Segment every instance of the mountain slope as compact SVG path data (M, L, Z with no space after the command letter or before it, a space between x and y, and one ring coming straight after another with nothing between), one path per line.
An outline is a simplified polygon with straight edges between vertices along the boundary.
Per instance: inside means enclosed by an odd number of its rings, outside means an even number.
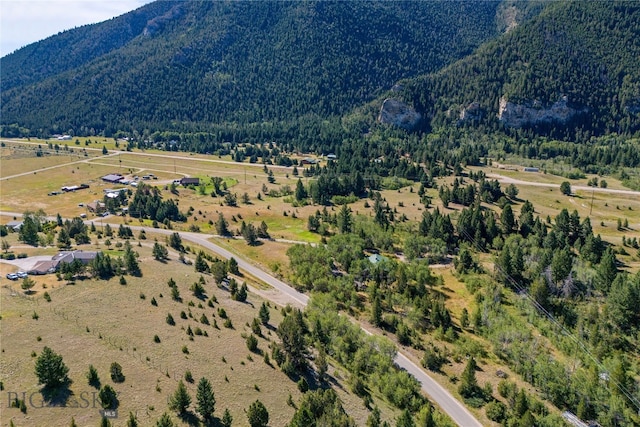
M434 71L470 53L480 44L496 34L496 12L499 2L301 2L159 2L106 23L81 28L41 42L67 50L80 49L72 69L59 64L50 70L40 71L36 67L20 72L30 51L36 56L48 47L37 43L2 59L2 124L18 123L29 128L47 131L66 131L71 128L77 133L139 129L197 128L206 130L211 122L235 123L240 126L274 120L292 120L311 115L327 117L344 113L356 105L372 99L400 79ZM79 48L76 37L91 39L97 33L106 35L92 46ZM113 35L119 30L126 35L115 41ZM47 55L40 55L38 62L46 62Z
M637 65L640 54L640 5L636 2L559 2L550 5L538 16L502 37L485 45L474 54L437 73L411 80L406 85L405 98L428 116L434 126L459 121L461 110L474 102L475 119L481 116L483 122L496 125L500 111L506 108L521 108L526 117L552 115L540 120L508 120L503 112L501 120L505 126L529 127L547 132L576 133L588 138L588 134L608 132L634 132L640 129L640 70ZM577 113L571 117L563 116L570 108ZM568 102L564 106L563 96Z
M97 58L123 46L144 32L149 22L157 16L162 16L173 7L172 2L155 2L144 7L104 22L98 25L88 25L72 29L50 37L40 42L31 44L2 58L1 83L2 91L16 87L36 82L83 65Z

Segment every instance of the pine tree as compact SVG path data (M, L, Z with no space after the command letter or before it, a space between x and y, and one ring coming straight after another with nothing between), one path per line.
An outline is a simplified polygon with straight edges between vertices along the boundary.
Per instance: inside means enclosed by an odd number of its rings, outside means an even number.
M300 178L299 178L296 184L295 197L297 201L301 201L307 198L308 197L307 192Z
M476 380L475 371L477 367L474 357L471 357L468 362L465 368L461 377L461 381L458 390L461 396L465 398L470 398L476 396L479 388Z
M338 229L342 234L351 232L352 225L352 221L351 210L345 203L340 210L338 214Z
M226 236L230 235L230 232L228 228L228 224L223 214L219 212L218 219L215 223L216 230L217 234L222 236Z
M221 424L225 427L231 427L233 420L233 418L228 409L229 408L226 408L223 415L221 422Z
M125 241L125 248L124 259L125 267L129 275L140 277L142 273L137 259L138 255L137 253L133 251L129 242L130 241Z
M138 427L138 422L136 416L131 412L129 412L129 416L127 422L127 427Z
M259 310L259 318L263 325L268 325L270 319L270 315L269 308L267 307L265 302L263 302Z
M212 386L208 379L202 377L199 382L197 387L196 398L196 407L198 412L203 418L207 422L213 419L213 415L215 408L215 398Z
M69 380L68 376L69 368L64 363L61 356L56 353L50 348L45 346L42 352L36 361L35 370L36 375L38 378L38 384L43 384L47 388L54 388L66 384Z
M251 404L247 411L247 416L249 423L251 427L267 427L269 419L269 414L266 408L263 403L257 400Z
M175 427L175 425L172 420L170 416L166 413L163 413L163 414L160 418L156 423L156 427Z
M177 388L170 400L169 405L169 409L176 411L180 416L186 413L188 408L191 403L191 398L188 393L187 389L182 380L179 383Z

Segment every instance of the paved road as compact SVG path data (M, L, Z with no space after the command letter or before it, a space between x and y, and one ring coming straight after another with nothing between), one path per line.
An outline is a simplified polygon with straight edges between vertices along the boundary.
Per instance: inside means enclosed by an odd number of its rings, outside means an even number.
M420 382L422 390L458 425L464 427L483 427L466 408L443 387L439 384L399 349L394 360L397 365L412 375ZM258 279L268 284L281 293L293 305L303 309L308 303L310 297L297 291L282 281L235 254L208 240L212 236L205 234L179 231L182 239L199 245L227 258L233 257L237 260L239 268ZM139 231L143 228L147 231L166 235L170 235L177 231L137 226L128 226L133 230ZM21 214L0 211L0 215L21 216ZM372 333L363 328L366 333Z
M423 391L446 413L460 426L467 427L478 427L482 426L465 407L415 363L399 350L394 360L397 365L415 377L420 383ZM228 259L233 256L237 260L239 267L255 277L270 285L282 293L296 306L303 308L307 305L309 298L275 277L243 259L212 242L208 240L211 236L205 234L186 232L179 232L183 240L198 244ZM176 232L172 230L150 229L147 226L146 231L169 235ZM146 227L130 226L134 230L139 230ZM372 333L363 328L366 333Z
M527 181L517 179L494 173L489 173L486 177L497 179L500 183L509 184L530 186L552 188L558 188L561 186L557 184ZM584 186L571 185L572 190L591 191L602 193L631 195L640 197L640 192L632 190L625 190L605 188Z

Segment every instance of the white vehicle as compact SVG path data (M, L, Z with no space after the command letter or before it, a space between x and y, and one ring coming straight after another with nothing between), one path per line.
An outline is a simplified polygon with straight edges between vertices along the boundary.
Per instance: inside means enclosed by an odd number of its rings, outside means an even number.
M18 271L16 274L18 278L25 278L29 275L26 272L22 271Z

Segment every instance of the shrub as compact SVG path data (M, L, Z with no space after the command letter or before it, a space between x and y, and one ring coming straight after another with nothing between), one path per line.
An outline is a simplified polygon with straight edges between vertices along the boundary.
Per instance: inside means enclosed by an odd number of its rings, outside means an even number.
M251 352L257 352L258 348L258 341L255 335L251 334L247 337L246 341L247 347Z
M110 367L110 373L112 381L116 383L121 383L125 381L125 377L123 373L122 372L122 367L117 362L113 362Z

